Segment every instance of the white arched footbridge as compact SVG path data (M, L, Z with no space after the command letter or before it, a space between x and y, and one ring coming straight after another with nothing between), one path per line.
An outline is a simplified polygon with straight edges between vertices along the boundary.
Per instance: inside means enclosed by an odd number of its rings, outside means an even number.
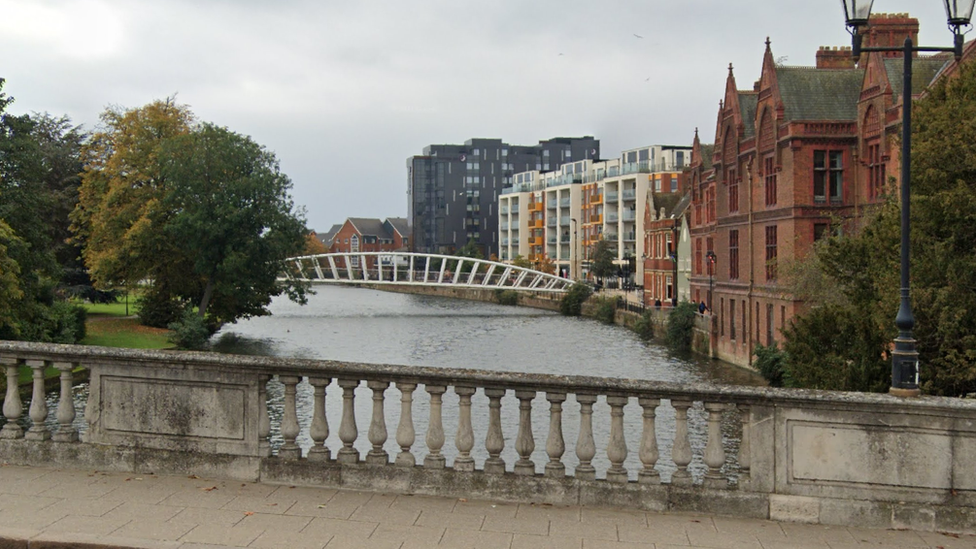
M289 274L299 280L318 283L353 284L384 284L438 286L449 286L485 289L506 289L537 292L564 292L573 284L572 280L539 271L488 260L446 255L403 252L355 252L351 253L330 253L289 258L285 264L294 267Z

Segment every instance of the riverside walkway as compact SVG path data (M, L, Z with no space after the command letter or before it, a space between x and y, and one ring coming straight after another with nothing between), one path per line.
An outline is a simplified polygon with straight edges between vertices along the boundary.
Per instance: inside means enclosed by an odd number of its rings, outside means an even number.
M198 477L106 472L0 465L0 548L198 548L235 547L303 549L318 548L506 548L648 549L735 548L775 549L936 548L951 549L976 547L976 536L909 531L856 528L602 508L502 503L455 498L396 495L274 484L212 480Z

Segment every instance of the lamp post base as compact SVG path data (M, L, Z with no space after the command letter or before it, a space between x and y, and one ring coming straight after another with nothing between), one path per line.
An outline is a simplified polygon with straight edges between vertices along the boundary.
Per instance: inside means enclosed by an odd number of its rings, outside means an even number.
M890 395L902 398L911 398L920 396L921 393L919 388L909 389L892 387L888 389Z

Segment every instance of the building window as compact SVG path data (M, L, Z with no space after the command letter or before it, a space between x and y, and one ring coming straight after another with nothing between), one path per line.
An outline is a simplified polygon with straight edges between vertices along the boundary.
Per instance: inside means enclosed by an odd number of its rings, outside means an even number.
M773 225L765 228L766 265L766 281L772 281L776 280L777 274L777 226Z
M774 342L773 334L774 318L774 306L771 304L767 304L767 316L766 320L767 332L767 346L772 346Z
M776 205L777 201L777 175L775 169L773 156L769 156L764 159L765 200L765 204L767 207Z
M726 181L728 186L728 208L729 212L738 212L739 208L739 197L738 182L735 168L730 168L727 172L727 177Z
M666 287L666 297L669 301L673 300L674 294L673 279L672 275L666 275L665 279Z
M695 270L696 275L700 275L703 273L702 264L702 242L700 238L698 238L696 244Z
M735 314L735 300L733 299L729 301L730 309L729 307L730 330L730 340L735 341L736 337Z
M670 188L672 193L676 192L678 191L678 187L677 183L678 181L676 176L672 175L670 181Z
M730 230L729 235L729 278L736 281L739 277L739 230Z
M825 223L814 223L813 234L814 241L818 241L823 239L829 236L829 224Z
M720 298L720 311L719 318L720 332L720 336L725 336L725 330L724 317L725 319L724 310L724 298Z
M814 154L814 201L818 203L826 203L828 199L832 203L842 203L843 163L843 151L832 151L816 150Z
M747 303L744 299L741 303L741 325L743 330L743 334L742 341L744 345L747 341L748 337L747 330L748 332L747 309Z
M876 142L868 146L868 167L869 199L877 199L881 195L885 181L886 175L886 167L882 159L880 143Z

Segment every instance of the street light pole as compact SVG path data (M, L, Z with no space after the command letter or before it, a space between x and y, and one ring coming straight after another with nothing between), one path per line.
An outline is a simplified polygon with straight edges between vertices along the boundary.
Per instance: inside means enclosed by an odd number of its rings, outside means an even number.
M572 242L570 263L571 277L574 281L579 281L579 276L577 272L577 265L579 264L578 249L578 241L577 230L578 222L576 218L570 218L573 225L573 240Z
M868 25L873 0L842 0L846 23L852 35L852 56L856 61L862 52L884 52L901 51L903 55L902 139L901 162L901 194L900 306L894 322L900 333L893 341L892 362L892 381L889 393L898 396L916 396L920 395L918 355L913 330L915 323L910 300L910 198L912 71L912 57L915 52L953 52L957 62L962 56L963 36L959 27L969 25L976 0L942 0L946 9L949 26L954 29L954 47L927 47L915 46L910 36L906 38L903 48L891 47L862 47L862 35L860 30Z

